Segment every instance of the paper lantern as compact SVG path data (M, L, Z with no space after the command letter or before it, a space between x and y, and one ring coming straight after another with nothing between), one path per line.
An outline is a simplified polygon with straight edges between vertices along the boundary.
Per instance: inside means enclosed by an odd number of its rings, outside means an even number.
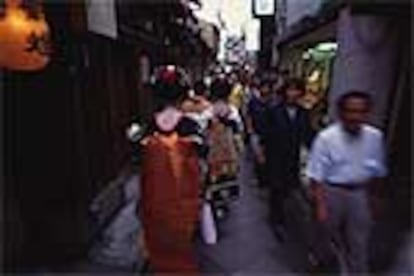
M23 8L21 0L6 0L6 5L3 14L0 18L0 67L12 70L32 71L44 68L49 63L50 41L49 27L38 3L36 10L29 15L29 11Z

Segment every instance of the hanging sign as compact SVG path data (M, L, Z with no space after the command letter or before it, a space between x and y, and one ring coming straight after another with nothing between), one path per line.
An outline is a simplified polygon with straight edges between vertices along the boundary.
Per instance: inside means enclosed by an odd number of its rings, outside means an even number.
M253 12L256 17L271 16L275 14L275 0L253 0Z
M118 34L117 29L116 7L114 0L87 0L86 3L87 16L88 30L95 33L114 39L116 39Z

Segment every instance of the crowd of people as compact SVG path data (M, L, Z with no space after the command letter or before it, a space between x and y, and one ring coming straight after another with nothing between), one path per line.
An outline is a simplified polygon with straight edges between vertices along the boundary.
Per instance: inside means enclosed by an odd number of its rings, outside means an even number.
M310 151L306 174L310 181L309 189L314 202L315 219L326 227L328 235L339 247L338 253L344 256L344 267L350 272L368 272L367 245L372 216L371 189L379 186L386 173L381 131L365 123L371 107L371 100L368 93L353 90L343 94L337 103L338 120L322 130L315 128L311 121L309 111L300 104L306 90L303 80L285 76L274 79L258 74L245 75L239 79L235 74L217 73L208 86L202 79L190 85L183 71L175 66L165 66L158 70L153 90L157 105L140 142L142 199L138 212L144 228L140 246L148 255L150 263L156 272L181 272L197 274L198 269L193 246L194 236L206 217L205 211L209 211L215 223L225 214L229 202L238 198L240 191L237 180L243 153L250 152L253 156L258 187L269 192L270 224L281 239L285 222L284 202L295 190L304 188L300 176L302 147Z

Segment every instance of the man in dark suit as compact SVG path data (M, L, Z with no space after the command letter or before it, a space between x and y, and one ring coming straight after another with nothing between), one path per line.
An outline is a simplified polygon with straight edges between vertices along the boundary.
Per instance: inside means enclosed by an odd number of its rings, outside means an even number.
M279 225L284 226L284 202L289 195L301 186L299 177L300 169L300 152L301 146L310 146L313 135L309 117L307 110L300 106L298 102L305 92L305 87L304 82L298 79L289 79L281 88L281 102L277 105L269 108L266 115L267 119L267 125L265 137L265 150L267 169L270 180L270 204L271 218L273 226Z

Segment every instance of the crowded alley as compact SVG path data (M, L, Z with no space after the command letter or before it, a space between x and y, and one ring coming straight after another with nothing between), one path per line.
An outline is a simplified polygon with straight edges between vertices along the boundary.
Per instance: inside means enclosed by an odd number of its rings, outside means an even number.
M3 105L3 173L2 273L45 275L61 273L136 275L353 275L361 274L408 275L412 273L413 230L411 224L412 181L411 174L411 69L411 5L410 1L301 0L79 0L0 0L0 93Z

